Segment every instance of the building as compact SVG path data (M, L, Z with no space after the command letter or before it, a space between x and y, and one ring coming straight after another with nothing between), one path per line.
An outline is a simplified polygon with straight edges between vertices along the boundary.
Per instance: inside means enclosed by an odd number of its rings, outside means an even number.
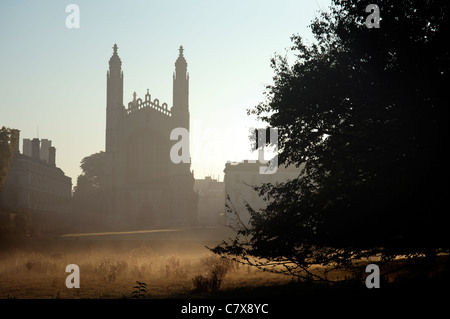
M72 186L71 178L66 176L62 170L56 166L56 148L51 146L51 141L35 138L32 140L24 139L23 144L23 151L20 155L18 147L13 157L1 196L3 205L7 210L12 211L18 210L26 212L30 218L30 226L37 231L48 231L60 229L68 226ZM45 154L47 155L46 159L42 159Z
M274 174L260 174L260 167L269 165L258 160L245 160L242 162L227 162L224 170L225 176L224 175L226 203L229 207L225 213L227 226L241 223L245 225L249 225L250 215L246 206L250 205L255 211L266 207L267 203L251 186L259 186L265 183L269 183L274 184L278 182L284 182L298 177L303 166L297 168L293 165L286 167L280 165ZM229 209L235 212L228 212Z
M198 223L202 226L214 226L225 223L224 215L225 195L225 183L207 176L203 179L195 179L194 190L198 196Z
M183 54L183 46L179 47L179 55L175 63L175 71L173 77L173 105L169 108L167 103L161 103L157 98L153 99L148 91L142 99L134 91L132 100L125 107L123 101L123 91L124 77L122 69L122 62L118 55L118 46L114 45L113 54L109 61L109 69L107 73L106 142L105 150L108 193L108 220L113 223L154 227L196 225L197 221L196 195L194 191L194 178L190 168L190 163L173 163L170 158L170 151L175 142L169 139L173 128L184 128L189 131L189 76L187 72L187 63Z

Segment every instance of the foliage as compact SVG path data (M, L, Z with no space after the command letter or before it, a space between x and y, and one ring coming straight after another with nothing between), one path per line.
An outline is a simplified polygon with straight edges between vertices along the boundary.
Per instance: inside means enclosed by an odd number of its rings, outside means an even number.
M77 223L90 224L101 223L104 219L104 215L106 211L106 183L105 160L105 153L102 151L86 157L82 160L80 165L82 172L77 179L77 184L74 188L73 198L74 222Z
M298 34L292 37L296 62L291 66L285 57L277 56L270 61L275 72L274 84L267 87L266 100L247 112L279 129L279 163L305 165L299 178L276 185L266 184L254 188L269 202L266 208L256 211L247 205L251 218L249 226L243 225L235 238L214 248L215 253L240 257L251 265L310 279L324 279L311 272L311 266L317 264L338 268L353 268L354 261L377 255L382 263L403 255L413 261L424 254L433 259L438 252L448 252L444 214L447 210L448 172L445 155L448 138L448 104L446 95L449 70L449 52L447 42L449 4L445 1L378 1L381 17L380 28L367 28L364 23L366 2L335 0L329 11L321 13L310 26L317 42L307 46Z
M216 271L212 271L209 275L210 276L206 277L202 275L198 275L192 279L194 287L194 291L197 292L205 293L210 292L214 292L218 290L220 288L222 281L223 280L219 279L218 274Z
M237 269L238 264L228 259L224 258L218 258L215 256L211 256L204 259L200 262L208 268L208 273L206 276L200 275L195 276L192 280L194 287L194 291L202 293L212 292L216 292L220 287L226 274L228 273L228 271Z
M147 293L147 284L143 282L137 281L136 282L137 285L133 287L134 289L131 294L132 298L137 299L145 298Z
M6 128L4 125L0 130L0 190L4 183L8 174L9 167L13 157L13 154L16 149L19 136L19 131L15 129Z
M74 195L81 196L104 189L105 185L105 153L102 151L100 151L82 159L80 167L82 169L82 173L78 176L77 180L77 184L74 190Z

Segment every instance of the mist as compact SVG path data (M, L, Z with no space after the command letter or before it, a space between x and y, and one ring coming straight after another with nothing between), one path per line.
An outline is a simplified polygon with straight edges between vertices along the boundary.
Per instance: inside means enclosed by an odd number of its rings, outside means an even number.
M398 295L409 300L441 300L449 284L448 203L449 192L447 163L448 127L448 1L387 1L369 4L358 0L306 2L288 0L277 3L250 1L207 2L202 1L167 3L142 1L105 3L84 1L67 5L54 2L0 4L2 31L0 143L0 299L50 299L172 300L154 303L178 314L229 314L230 304L238 311L282 318L281 308L298 313L300 300L319 300L315 315L333 300L346 301L339 306L349 313L355 303L379 305L378 300L391 300L402 308ZM254 297L256 303L241 300Z

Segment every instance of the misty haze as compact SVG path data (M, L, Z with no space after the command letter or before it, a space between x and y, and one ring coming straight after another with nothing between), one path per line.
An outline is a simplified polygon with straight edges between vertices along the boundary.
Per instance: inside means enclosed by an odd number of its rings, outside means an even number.
M131 102L124 103L123 92L124 74L117 44L114 44L107 74L106 111L106 149L81 159L81 172L73 188L71 180L56 164L56 149L48 139L23 138L20 151L20 132L12 130L10 135L16 144L2 192L2 204L10 214L2 214L13 239L15 232L23 232L25 239L6 248L2 266L4 279L2 298L92 298L175 297L214 292L221 289L289 282L290 278L276 274L267 275L235 260L221 258L207 249L234 235L233 226L249 225L250 215L246 210L244 202L263 209L265 202L251 186L258 184L287 180L298 176L301 170L293 166L288 169L281 167L273 174L260 174L259 168L268 166L261 148L258 160L225 163L224 180L210 176L195 180L189 161L176 163L170 155L177 142L167 138L176 127L190 129L189 94L189 77L183 46L179 47L173 77L173 107L150 96L149 89L142 99L134 92ZM68 274L57 270L76 263L80 269L80 291L66 289L64 280ZM236 215L227 213L226 200L230 195L237 207ZM146 292L141 295L132 294L137 281L146 283ZM189 151L189 147L181 147L177 154Z
M0 299L133 299L181 301L167 311L168 318L186 313L204 315L230 314L222 299L243 307L236 310L277 317L282 309L294 311L298 300L343 301L387 300L397 307L399 298L431 300L441 306L449 280L447 145L448 141L448 2L385 0L373 4L355 0L292 1L177 1L168 3L141 1L59 3L7 2L0 4L1 37L0 110ZM253 303L239 304L250 297Z

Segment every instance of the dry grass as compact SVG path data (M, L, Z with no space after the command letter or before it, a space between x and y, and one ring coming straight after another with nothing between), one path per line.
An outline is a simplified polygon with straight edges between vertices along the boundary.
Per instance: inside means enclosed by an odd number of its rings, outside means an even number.
M175 298L179 296L192 296L205 291L196 291L193 279L199 276L207 277L215 272L221 282L220 289L226 289L289 282L289 278L285 276L267 273L233 262L223 260L205 249L183 253L184 248L179 251L157 251L142 243L133 247L128 245L126 249L112 249L97 245L88 245L84 248L73 249L66 247L62 250L54 251L48 248L44 251L35 251L15 250L0 258L0 298L43 298L47 299L58 298L130 298L137 281L146 283L147 287L145 296L149 298ZM74 288L70 289L65 286L65 281L69 273L65 273L65 269L68 264L77 264L80 269L80 288Z
M234 296L237 291L247 297L255 287L263 297L269 290L276 292L279 286L290 283L292 279L288 276L266 272L241 264L224 260L208 251L205 246L212 247L230 235L217 229L197 229L188 231L156 232L101 236L91 236L50 239L43 241L34 239L26 245L17 248L0 251L0 299L11 298L51 299L55 298L114 299L131 298L138 281L146 284L144 298L175 298L221 296ZM64 283L68 274L65 270L68 264L77 264L80 269L80 288L67 288ZM335 271L328 274L328 279L333 280L351 275L341 271ZM293 293L303 293L297 289L310 293L316 293L308 285L299 287L291 286ZM323 273L323 267L314 267L313 272Z

